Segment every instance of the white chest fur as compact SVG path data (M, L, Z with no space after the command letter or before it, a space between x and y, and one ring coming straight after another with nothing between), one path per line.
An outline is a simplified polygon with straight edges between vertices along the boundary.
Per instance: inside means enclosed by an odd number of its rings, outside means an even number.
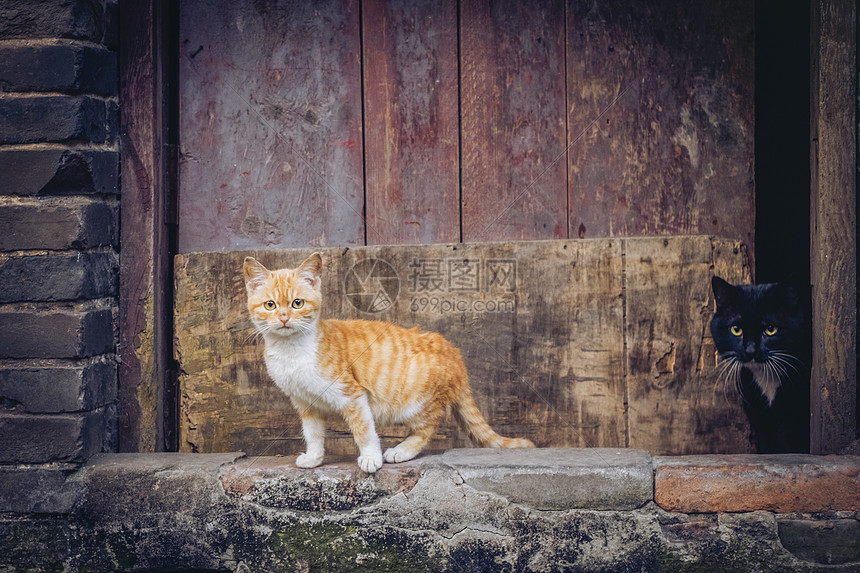
M325 410L341 410L348 402L338 381L327 378L320 373L318 353L318 341L314 333L296 335L286 338L271 336L265 336L265 361L269 374L277 386L289 396L314 407Z
M760 364L755 362L744 363L744 367L752 373L755 382L759 387L769 406L773 405L777 392L781 386L781 381L778 376L773 370L766 368Z

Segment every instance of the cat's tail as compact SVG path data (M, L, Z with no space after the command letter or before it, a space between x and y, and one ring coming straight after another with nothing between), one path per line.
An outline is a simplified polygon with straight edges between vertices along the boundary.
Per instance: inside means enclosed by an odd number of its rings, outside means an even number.
M470 391L467 387L453 405L452 412L462 428L468 432L473 441L484 447L499 448L531 448L536 446L529 440L524 438L507 438L495 432L486 421L475 403Z

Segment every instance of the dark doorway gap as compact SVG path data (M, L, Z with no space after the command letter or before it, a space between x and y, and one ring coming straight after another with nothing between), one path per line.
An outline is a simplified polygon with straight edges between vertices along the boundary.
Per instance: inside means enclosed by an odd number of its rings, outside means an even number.
M165 310L164 324L167 341L173 341L174 257L178 251L179 149L179 65L180 52L179 2L163 0L161 8L163 12L163 36L161 40L162 48L165 52L163 78L164 84L163 95L166 171L165 221L167 225L167 279L165 285ZM180 411L179 366L175 358L173 344L168 344L166 360L167 370L163 379L164 387L162 394L163 451L179 452L179 419Z
M755 239L755 275L757 284L791 279L808 286L810 278L809 256L810 242L810 143L809 139L810 109L810 3L800 0L758 0L755 9L755 182L756 204Z

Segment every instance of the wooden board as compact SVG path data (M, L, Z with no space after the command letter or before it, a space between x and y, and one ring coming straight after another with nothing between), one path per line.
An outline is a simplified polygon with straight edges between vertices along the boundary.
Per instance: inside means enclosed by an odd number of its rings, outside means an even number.
M749 277L739 245L699 237L677 239L677 249L665 249L663 239L567 240L525 242L323 249L326 317L366 317L440 332L462 350L478 405L495 429L505 435L530 437L539 446L611 447L641 446L640 430L655 433L659 439L647 443L654 453L686 453L694 436L722 451L748 451L740 406L714 395L713 357L677 358L674 371L686 390L669 394L642 382L643 366L626 375L632 361L624 352L646 356L647 341L636 327L649 319L654 329L649 339L659 344L674 340L680 357L700 348L712 265L728 278ZM267 377L257 341L246 314L241 264L248 253L272 268L297 265L311 249L183 254L176 257L176 357L180 364L182 401L181 450L207 452L244 450L250 454L290 454L303 449L298 419L286 398ZM351 455L357 450L342 424L328 430L330 452ZM397 278L385 282L390 306L372 292L361 298L355 277ZM437 449L468 445L461 433L446 423L430 447ZM657 407L670 431L639 423L645 405ZM397 427L382 430L383 443L392 445L405 431ZM662 310L681 296L691 297L690 303L678 305L671 321ZM688 411L693 399L678 401L677 396L700 396L693 412ZM644 253L654 253L650 268L643 265ZM681 264L670 255L679 250L685 254ZM625 404L629 393L632 412L629 423ZM694 433L697 426L711 434Z
M565 148L565 100L564 7L561 0L543 0L536 2L465 0L461 6L462 219L463 241L567 238L567 192Z
M645 241L625 239L627 379L629 410L629 446L672 455L703 453L732 453L753 451L747 439L749 431L741 410L741 403L732 383L717 375L716 351L710 333L709 325L715 309L710 283L711 275L716 274L734 283L749 283L750 277L745 251L738 242L715 240L701 235Z
M180 118L181 140L179 228L179 251L364 244L362 211L364 202L359 13L357 0L328 0L313 3L301 2L239 3L229 0L183 0L180 9Z
M460 240L457 6L455 1L415 0L373 0L363 3L364 95L366 158L366 208L367 244L397 244L455 242Z
M567 0L567 70L570 237L700 234L730 237L754 245L754 70L753 3L742 0L722 0L711 2L666 2L658 0L624 0L620 2L593 2L589 0Z
M326 269L324 283L326 316L369 317L441 332L461 349L468 368L477 403L497 431L514 436L528 436L540 445L613 446L623 444L622 328L620 246L618 242L570 242L324 249ZM177 257L177 355L182 367L184 450L221 451L240 449L252 453L290 453L302 449L298 421L285 396L268 380L245 311L245 293L239 271L245 252L189 254ZM399 278L399 293L392 308L374 314L357 311L343 289L355 263L371 259L383 261L375 272L389 271ZM311 250L253 253L272 267L297 265ZM340 425L330 432L332 452L355 452L351 438ZM466 445L462 437L446 425L432 445L437 449ZM404 432L398 428L384 432L388 442Z
M849 2L812 2L811 175L811 277L813 289L813 357L811 403L811 450L817 454L837 453L857 440L857 308L856 185L857 169L855 139L857 131L856 102L857 3Z
M164 202L167 195L165 177L164 91L161 46L158 40L164 17L160 12L160 2L141 1L123 7L120 20L120 98L122 102L121 125L121 173L122 177L121 244L118 331L122 360L119 365L118 408L118 448L120 452L159 452L169 447L164 430L170 431L169 415L163 408L165 393L170 391L165 375L170 363L170 330L167 310L172 303L166 287L169 283L168 229Z

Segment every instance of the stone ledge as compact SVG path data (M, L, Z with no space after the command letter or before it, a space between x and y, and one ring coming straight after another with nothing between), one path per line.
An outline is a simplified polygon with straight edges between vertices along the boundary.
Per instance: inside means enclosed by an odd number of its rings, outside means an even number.
M693 513L743 512L761 510L783 513L810 513L828 511L860 511L860 456L817 456L796 454L768 455L721 455L668 457L658 456L654 458L655 476L655 502L666 511Z
M653 486L651 458L647 452L639 450L549 448L533 450L457 449L438 455L422 456L412 461L398 464L386 464L372 476L360 471L353 461L339 461L311 469L296 468L294 456L245 458L224 470L221 479L227 493L265 506L306 511L345 510L371 503L382 497L412 490L425 471L436 470L479 492L490 493L504 498L509 502L544 510L589 509L602 510L627 510L641 507L652 500Z
M66 492L81 492L75 499L44 499L35 512L75 505L68 514L0 514L0 570L132 571L155 570L279 571L287 570L396 571L556 571L561 563L569 571L741 571L858 571L860 551L855 539L860 510L782 515L764 510L739 513L669 513L650 501L634 509L541 509L535 505L566 507L594 487L629 491L629 483L649 483L651 471L688 465L691 459L734 467L747 456L701 456L682 458L652 458L645 451L558 449L534 450L453 450L400 464L387 464L372 476L359 471L353 460L335 461L311 470L295 468L294 457L247 458L240 454L99 454L65 482ZM58 478L67 466L32 468L43 474L41 484L48 488L63 488ZM822 475L843 470L832 459L800 455L798 462L821 466ZM20 485L26 483L27 468L14 468L4 477ZM6 500L12 510L40 500L39 496ZM525 483L524 494L503 483ZM56 544L41 546L46 539L58 540ZM544 474L546 482L529 482ZM610 485L599 483L602 474Z
M449 451L439 456L439 461L457 472L465 484L479 491L494 493L510 501L543 510L587 509L606 510L628 510L640 507L651 501L653 496L653 480L650 454L645 450L601 448L597 449L544 448L531 450L459 449Z
M270 507L303 511L341 511L369 504L382 497L411 490L420 478L421 460L397 464L385 464L373 476L361 471L354 462L345 461L326 464L317 468L309 469L296 468L295 457L245 457L225 468L221 475L221 482L228 495L239 497L244 500Z

